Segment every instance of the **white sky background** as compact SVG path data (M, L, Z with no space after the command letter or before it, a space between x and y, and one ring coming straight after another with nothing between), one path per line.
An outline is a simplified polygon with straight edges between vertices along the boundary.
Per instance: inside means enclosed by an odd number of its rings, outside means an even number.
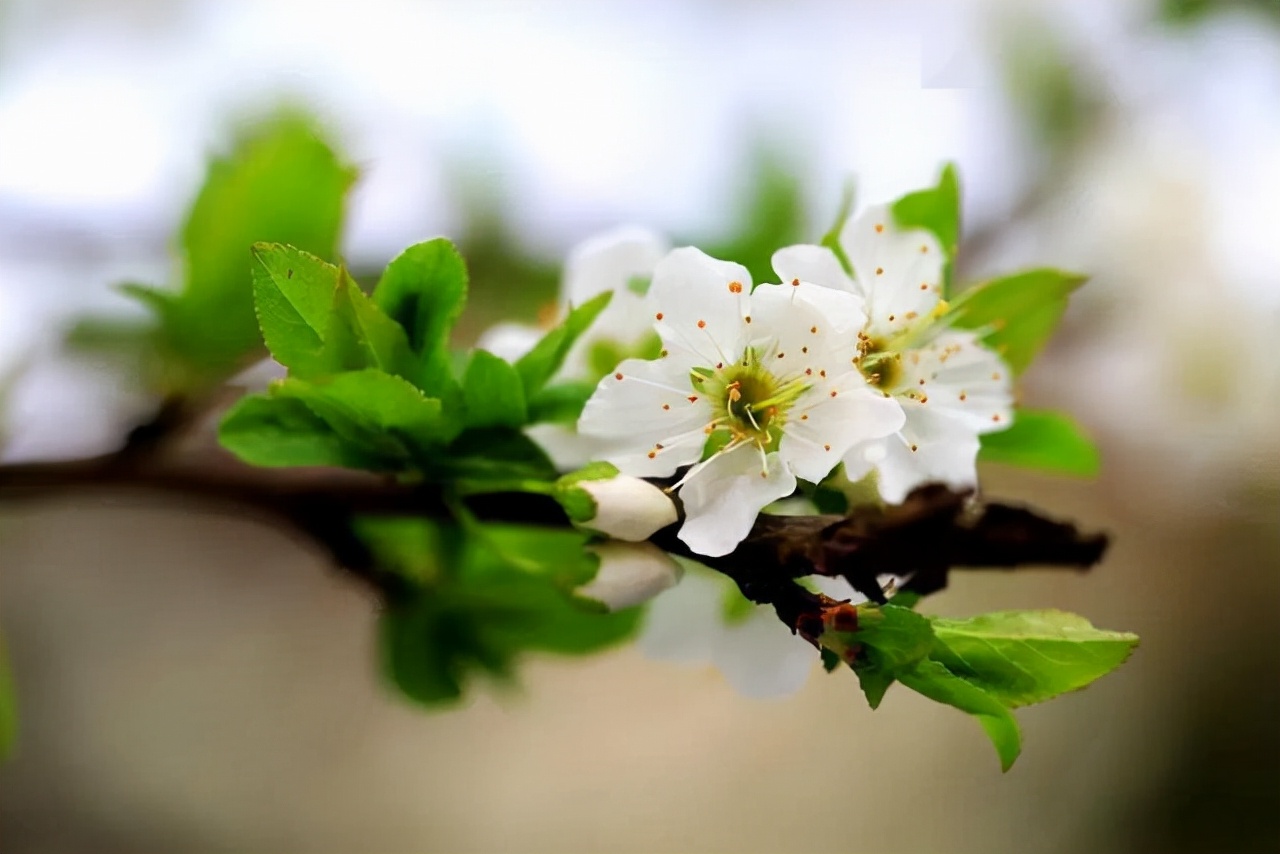
M1085 61L1100 68L1107 93L1124 102L1134 135L1162 129L1196 149L1195 165L1215 187L1212 245L1259 294L1274 293L1278 241L1256 239L1280 192L1280 105L1276 40L1231 21L1193 39L1135 33L1148 3L1106 0L1041 3L1011 0L720 2L305 2L301 0L0 0L0 364L89 304L123 310L107 286L121 278L168 281L165 245L202 175L205 153L224 137L229 119L295 97L319 112L363 171L347 231L345 254L358 263L379 264L409 243L456 227L447 170L461 162L485 162L513 199L512 219L532 246L554 255L599 228L628 221L686 233L715 233L729 226L741 160L760 135L788 146L812 188L815 223L831 215L844 177L855 174L863 201L884 199L929 182L945 159L960 162L968 223L996 217L1016 198L1034 155L998 90L990 54L981 50L989 19L1041 7ZM64 382L25 383L13 407L21 428L9 454L76 453L110 442L116 429L83 416L85 408L112 408L120 391L98 377L70 392Z

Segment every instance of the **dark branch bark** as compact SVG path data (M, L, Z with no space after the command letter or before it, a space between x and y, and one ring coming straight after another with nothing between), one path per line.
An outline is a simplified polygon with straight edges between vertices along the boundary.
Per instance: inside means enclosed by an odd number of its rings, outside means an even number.
M887 574L908 578L903 589L925 594L945 588L951 569L1017 569L1031 565L1084 570L1100 560L1108 542L1104 534L1082 534L1074 525L1050 519L1031 509L984 501L935 485L916 490L901 506L861 509L847 516L761 516L747 539L731 554L712 558L695 554L676 536L678 524L659 531L650 539L666 551L698 561L733 579L748 599L773 606L782 622L811 638L820 633L821 619L838 603L803 588L795 579L816 574L843 578L872 601L886 600L876 577ZM405 581L381 569L352 528L356 517L373 515L447 517L452 513L439 486L409 485L371 474L337 470L257 469L222 460L198 465L177 463L130 450L78 461L0 465L0 502L79 494L89 490L142 490L175 494L216 502L229 510L276 522L322 546L340 567L369 584L384 597L403 592ZM496 493L466 498L468 509L482 520L561 526L569 523L558 503L545 496L523 493Z

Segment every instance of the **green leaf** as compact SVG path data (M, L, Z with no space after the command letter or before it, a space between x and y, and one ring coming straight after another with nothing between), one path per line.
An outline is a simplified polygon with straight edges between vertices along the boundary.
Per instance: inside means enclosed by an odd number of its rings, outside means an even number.
M18 719L16 694L4 643L0 639L0 760L6 759L12 752L18 733Z
M405 330L380 310L345 270L339 270L339 280L325 337L324 361L330 363L335 370L356 370L364 368L376 368L412 381L417 371Z
M1015 412L1013 424L1005 430L981 436L980 460L1087 477L1095 476L1101 467L1098 450L1076 422L1063 413L1018 408Z
M541 447L521 431L511 428L466 429L448 448L447 452L436 461L436 470L441 476L461 481L472 481L471 486L485 482L503 483L518 479L542 479L549 483L556 479L558 471Z
M276 359L289 368L292 376L304 379L345 371L374 368L412 380L417 368L404 329L380 310L345 270L290 246L260 243L253 246L255 301L264 338Z
M185 287L176 295L164 317L163 335L167 349L190 366L191 372L208 377L231 371L260 342L250 282L249 249L255 242L266 240L289 244L325 257L335 253L346 196L356 172L342 163L307 121L297 116L285 116L258 127L237 143L229 158L212 162L205 183L181 232L185 259Z
M587 401L594 392L597 384L581 382L565 382L547 386L538 391L528 402L528 420L530 424L548 422L576 424Z
M830 673L837 669L843 663L839 655L829 649L823 648L820 652L821 662L825 672Z
M934 641L929 620L909 609L893 605L864 604L857 607L858 626L855 632L836 632L829 629L822 634L822 642L841 654L848 648L862 647L854 668L871 709L878 707L886 691L900 674L910 670L927 658Z
M384 461L388 466L412 461L419 462L433 453L439 453L455 429L442 414L440 401L426 396L404 379L371 369L307 381L288 378L273 388L274 395L300 400L339 436L373 458Z
M430 592L424 592L421 596L408 602L394 604L382 612L379 621L379 647L384 669L397 687L412 700L430 706L461 698L469 671L475 668L502 677L509 676L511 659L503 650L489 646L479 632L478 616L462 605Z
M567 592L592 580L598 569L598 558L585 550L590 535L574 529L492 523L479 526L473 534L498 560L484 563L479 571L491 571L496 566L503 573L512 568L551 581L558 587Z
M549 332L526 354L516 362L515 367L524 385L526 398L533 399L559 369L572 346L589 327L608 304L613 292L605 292L572 309L561 323Z
M523 385L520 376L512 365L499 357L483 350L475 350L472 355L463 379L463 397L467 414L466 419L468 427L504 427L519 428L529 420Z
M321 418L297 398L254 395L242 398L227 412L220 425L218 437L221 445L245 462L253 465L271 467L310 466L331 466L353 468L377 467L377 459L363 451L359 446L342 438Z
M382 616L380 635L383 660L388 674L408 696L425 704L459 698L474 675L483 674L509 679L517 658L527 652L539 651L563 654L588 654L628 639L638 630L642 609L634 608L608 613L590 601L575 596L571 589L590 579L596 571L595 558L584 552L585 535L572 531L524 526L478 525L469 530L457 559L458 568L441 583L406 601L394 603Z
M892 212L898 225L904 228L923 228L933 233L938 239L947 257L945 279L949 284L951 277L951 269L958 246L960 231L960 188L954 163L945 166L935 187L907 194L893 203Z
M448 528L429 519L413 517L358 517L353 522L353 529L368 548L380 570L389 570L399 577L420 585L436 582L447 573L446 564L452 552Z
M373 298L378 307L407 331L410 347L421 359L417 383L426 393L438 396L445 394L454 383L450 368L449 335L466 302L468 284L467 265L452 243L445 238L437 238L410 247L390 262L374 292Z
M1021 751L1021 735L1019 726L1009 710L1000 701L977 686L957 676L937 661L925 661L917 665L913 670L900 674L898 678L903 685L937 702L952 706L976 717L993 744L1000 759L1002 770L1009 771Z
M977 331L986 344L1000 354L1016 374L1024 371L1044 345L1057 326L1066 308L1069 294L1085 282L1087 277L1054 269L1045 268L1026 271L986 282L968 289L955 300L947 316L954 327Z
M1054 610L997 612L963 620L933 619L933 629L937 640L932 656L954 674L980 688L1010 707L1040 702L1086 686L1125 662L1139 642L1135 634L1097 630L1085 619L1073 614Z
M292 370L305 374L324 373L327 367L320 356L333 312L335 295L339 284L338 268L311 254L291 246L257 242L252 248L252 282L258 320L264 340L275 359Z

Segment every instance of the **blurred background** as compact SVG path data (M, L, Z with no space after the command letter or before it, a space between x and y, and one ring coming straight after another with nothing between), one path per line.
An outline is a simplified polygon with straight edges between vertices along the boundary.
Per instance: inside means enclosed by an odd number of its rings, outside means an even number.
M583 661L534 660L518 692L476 694L467 707L428 715L385 690L374 667L373 603L314 552L266 526L162 498L96 495L4 508L0 521L0 615L22 708L18 754L0 770L0 851L1271 852L1280 844L1280 289L1280 2L1268 0L829 2L315 2L199 0L0 0L0 356L7 460L76 457L110 450L157 402L124 361L67 341L89 316L127 321L143 314L111 286L122 281L173 281L175 234L212 154L281 105L310 112L359 173L340 250L356 273L373 276L403 246L438 233L459 239L476 278L463 336L511 314L531 321L554 296L559 260L573 243L615 224L640 223L744 260L826 231L848 176L865 203L931 184L943 160L957 161L965 188L962 281L1025 265L1058 265L1091 273L1053 344L1023 383L1026 402L1069 409L1100 441L1105 471L1094 483L990 469L985 490L1113 532L1113 551L1094 573L962 574L927 607L954 616L1002 608L1061 607L1144 638L1130 664L1084 692L1021 712L1027 749L1006 776L967 717L898 690L872 715L850 674L815 675L801 695L772 703L740 699L714 671L649 662L630 648Z

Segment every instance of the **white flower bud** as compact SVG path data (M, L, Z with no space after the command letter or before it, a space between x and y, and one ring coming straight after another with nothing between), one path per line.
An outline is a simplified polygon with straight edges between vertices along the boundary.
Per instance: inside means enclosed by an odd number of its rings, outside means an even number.
M613 612L645 602L676 584L684 572L676 561L660 549L649 543L610 541L588 547L600 560L599 570L593 580L576 591L577 595L600 602Z
M663 490L642 479L618 474L616 468L606 464L594 464L579 472L562 478L558 485L557 496L575 524L620 540L636 542L645 540L655 532L677 521L678 516L674 502Z

